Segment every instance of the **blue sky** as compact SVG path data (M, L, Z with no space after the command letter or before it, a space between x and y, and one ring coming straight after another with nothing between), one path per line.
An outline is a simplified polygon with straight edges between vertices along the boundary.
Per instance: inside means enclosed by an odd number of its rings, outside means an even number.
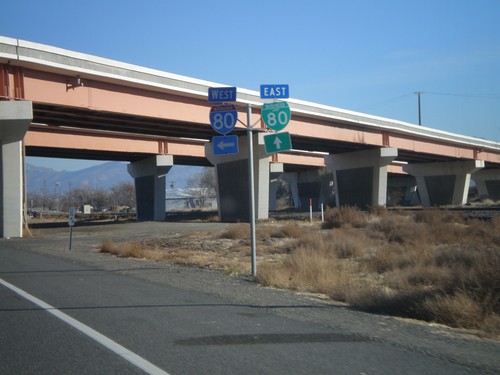
M417 90L421 92L423 126L500 142L500 0L382 0L374 1L296 0L212 1L107 1L103 0L61 1L16 0L2 3L3 20L0 24L0 35L32 41L228 85L257 90L262 83L287 83L294 98L395 119L418 124Z

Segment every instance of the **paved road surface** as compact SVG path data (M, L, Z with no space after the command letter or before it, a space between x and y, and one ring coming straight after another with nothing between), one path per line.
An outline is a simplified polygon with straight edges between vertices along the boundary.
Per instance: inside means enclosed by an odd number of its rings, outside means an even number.
M63 228L42 231L43 236L33 239L0 239L0 374L138 373L163 371L170 374L487 374L500 373L500 344L475 338L470 334L447 328L358 312L310 297L261 287L244 278L231 277L219 272L130 259L121 259L96 252L96 246L105 238L124 239L131 236L149 236L161 233L191 230L200 224L204 230L221 230L227 224L143 223L130 223L74 229L73 251L68 251L68 230Z

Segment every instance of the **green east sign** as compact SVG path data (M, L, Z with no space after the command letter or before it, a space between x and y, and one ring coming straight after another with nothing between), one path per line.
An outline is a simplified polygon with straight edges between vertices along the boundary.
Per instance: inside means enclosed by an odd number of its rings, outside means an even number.
M287 102L273 102L271 103L266 103L262 106L261 115L264 122L267 127L273 130L278 131L283 129L287 126L289 122L291 117L291 113L290 108Z

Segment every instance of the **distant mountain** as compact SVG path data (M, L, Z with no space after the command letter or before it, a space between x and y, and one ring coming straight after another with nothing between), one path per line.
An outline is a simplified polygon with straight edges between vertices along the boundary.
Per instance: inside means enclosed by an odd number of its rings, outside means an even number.
M56 190L67 191L71 183L71 188L82 188L86 187L95 188L109 189L113 186L123 182L133 183L133 179L127 172L127 163L121 162L107 162L102 164L76 171L57 171L51 168L41 167L36 166L26 163L27 192L32 192L46 190L55 192ZM167 189L172 187L179 188L186 188L188 179L201 172L202 167L177 166L173 166L170 170L166 177L166 181Z

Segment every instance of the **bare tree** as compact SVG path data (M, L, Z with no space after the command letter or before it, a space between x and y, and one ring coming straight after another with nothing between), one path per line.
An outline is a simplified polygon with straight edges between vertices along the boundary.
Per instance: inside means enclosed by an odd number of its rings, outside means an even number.
M29 206L35 210L39 210L43 211L48 210L52 210L56 208L56 195L45 189L39 192L32 192L28 193L28 198Z
M135 208L136 204L135 197L135 189L132 183L125 182L121 182L114 186L110 190L111 193L108 197L109 201L109 205L116 209L116 207L123 207L125 206L131 208Z
M187 181L187 184L194 196L197 200L201 208L205 207L207 199L216 196L216 182L214 168L212 167L203 168L203 169L200 173L194 176Z

